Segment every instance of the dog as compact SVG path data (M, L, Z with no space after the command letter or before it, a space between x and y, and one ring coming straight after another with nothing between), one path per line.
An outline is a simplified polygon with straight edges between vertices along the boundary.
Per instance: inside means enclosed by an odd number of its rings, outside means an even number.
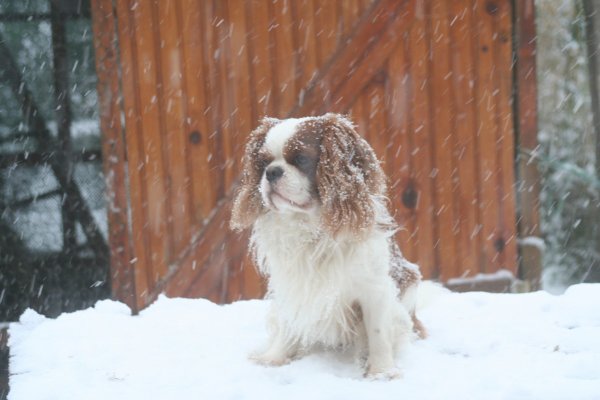
M316 347L340 349L352 348L364 367L366 377L388 379L400 377L400 371L395 364L395 358L413 336L425 337L425 330L415 313L416 293L421 277L418 267L404 259L393 239L397 227L387 208L386 177L372 148L357 132L351 122L342 115L330 113L322 116L280 120L266 117L249 136L242 163L243 173L232 207L231 229L239 231L252 227L250 246L259 272L268 278L267 296L272 300L268 320L270 334L269 346L251 357L261 365L280 366L300 357Z

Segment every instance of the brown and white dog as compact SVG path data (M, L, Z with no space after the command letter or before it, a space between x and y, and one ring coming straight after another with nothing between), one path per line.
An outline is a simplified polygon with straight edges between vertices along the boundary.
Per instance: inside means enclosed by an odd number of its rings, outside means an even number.
M397 227L386 206L386 179L372 148L358 134L349 120L339 114L327 114L323 116L281 120L264 117L259 127L252 132L245 149L242 180L233 205L231 226L238 231L252 226L251 245L256 263L261 273L269 278L268 295L271 299L271 310L269 319L270 341L266 350L251 356L258 363L266 365L281 365L301 356L315 346L355 349L358 359L365 363L366 376L377 378L394 378L400 375L394 361L397 354L415 332L422 338L426 333L415 315L416 290L420 279L418 268L404 259L392 237Z

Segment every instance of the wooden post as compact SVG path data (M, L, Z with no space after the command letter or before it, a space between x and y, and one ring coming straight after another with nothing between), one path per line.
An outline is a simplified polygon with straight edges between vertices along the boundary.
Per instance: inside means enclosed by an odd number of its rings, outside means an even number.
M136 263L133 254L128 214L125 141L121 117L121 108L119 80L119 66L116 27L116 18L112 0L91 0L96 68L98 79L97 87L99 102L100 122L102 137L103 166L106 184L108 205L107 212L109 231L110 263L112 294L115 299L125 302L136 313L139 307L136 297L134 270Z
M517 148L529 152L535 152L537 145L537 100L536 77L536 52L535 8L534 0L515 0L513 5L515 12L515 20L514 25L515 33L514 52L516 56L515 79L516 88L515 93L516 100L514 104L515 127L517 139ZM542 251L539 238L541 234L539 221L540 193L540 176L535 159L525 156L521 152L518 156L517 194L519 201L519 211L518 226L520 239L520 278L529 282L533 291L540 288L542 265Z

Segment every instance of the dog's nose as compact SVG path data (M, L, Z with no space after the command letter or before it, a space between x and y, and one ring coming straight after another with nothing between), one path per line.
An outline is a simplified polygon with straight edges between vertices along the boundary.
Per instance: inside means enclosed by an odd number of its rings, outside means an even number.
M278 166L273 166L275 167L271 167L266 170L266 177L269 183L274 183L282 176L284 172L282 168Z

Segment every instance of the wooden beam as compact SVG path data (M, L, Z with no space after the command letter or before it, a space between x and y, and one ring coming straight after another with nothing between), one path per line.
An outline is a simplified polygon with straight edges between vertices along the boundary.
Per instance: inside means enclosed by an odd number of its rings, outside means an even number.
M305 94L290 112L289 116L302 116L329 111L341 112L348 109L354 100L353 93L360 92L361 88L365 87L382 66L396 46L401 42L402 33L409 29L414 11L414 1L379 0L373 3L369 11L363 15L351 35L347 40L348 45L338 47L338 51L333 55L328 63L320 69L318 74L312 79L304 90Z
M126 153L121 116L122 105L120 100L119 67L115 13L112 0L91 0L96 68L98 78L97 89L99 101L100 125L102 137L103 167L107 190L108 205L107 210L109 233L111 283L113 297L124 302L136 313L140 306L136 300L136 292L131 231L128 216L128 200L126 170Z
M514 123L516 132L518 149L534 153L538 145L537 138L537 98L536 75L536 51L535 7L534 0L514 1L513 6L515 13L513 26L515 31L514 53L516 57L515 76L515 82ZM520 278L530 282L532 290L536 290L540 288L542 265L542 255L539 246L531 245L537 241L522 240L531 237L537 238L541 236L539 215L540 201L540 176L535 158L525 156L521 150L518 156L517 177L517 195L520 206L520 214L518 218L518 229L521 240L520 253Z
M383 64L397 43L401 30L408 29L411 11L406 5L413 3L405 1L377 0L355 28L350 40L355 40L357 44L352 46L341 46L339 51L332 57L331 61L313 81L309 82L303 90L306 94L289 110L282 110L282 114L295 115L307 114L311 109L322 110L322 86L318 88L315 82L328 81L328 86L339 90L330 94L341 93L336 99L336 104L331 104L332 109L341 111L350 106L351 98L343 94L354 85L365 86L378 70L372 65ZM240 256L246 251L247 235L240 235L228 231L231 202L231 193L217 205L207 223L188 247L181 252L176 261L172 262L167 275L163 277L154 290L144 295L142 302L147 304L152 301L163 291L172 296L182 295L195 296L204 294L198 283L204 273L215 273L213 263L220 253L227 253L228 258ZM351 76L350 81L340 79L340 76ZM365 52L358 60L356 56ZM214 288L206 288L208 292Z

